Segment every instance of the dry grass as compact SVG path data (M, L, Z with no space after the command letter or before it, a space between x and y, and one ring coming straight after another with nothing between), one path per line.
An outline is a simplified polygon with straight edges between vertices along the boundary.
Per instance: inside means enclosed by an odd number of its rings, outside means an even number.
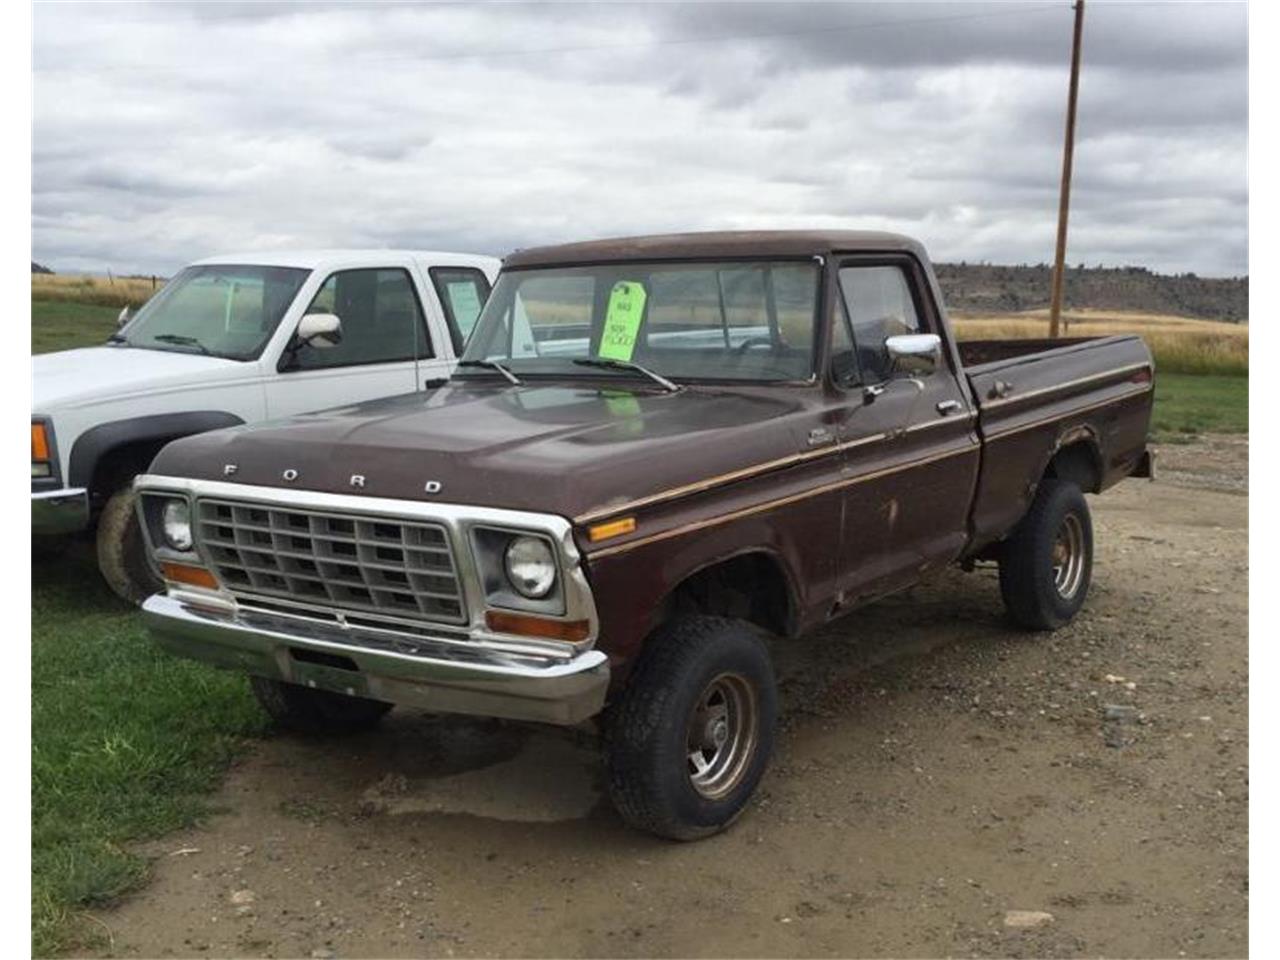
M32 274L32 301L77 302L118 308L126 306L138 307L145 303L162 284L164 279L157 279L154 289L151 278L111 278L82 275L60 274Z
M1155 357L1157 370L1163 372L1246 376L1248 372L1248 325L1157 314L1133 313L1093 310L1077 310L1063 314L1067 324L1064 336L1101 336L1128 333L1142 335ZM970 340L1039 337L1047 336L1048 324L1047 310L1038 310L1015 314L985 315L952 312L951 317L957 338Z

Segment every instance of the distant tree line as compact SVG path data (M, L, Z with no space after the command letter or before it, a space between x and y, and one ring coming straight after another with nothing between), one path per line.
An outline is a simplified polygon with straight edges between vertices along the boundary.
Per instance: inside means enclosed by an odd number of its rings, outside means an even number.
M1248 321L1248 277L1204 278L1191 273L1161 275L1141 266L1089 267L1082 263L1068 268L1064 277L1064 292L1066 307L1151 312L1238 322ZM1048 308L1052 268L1046 263L1013 266L963 262L955 264L934 264L948 307L964 310L1001 313Z

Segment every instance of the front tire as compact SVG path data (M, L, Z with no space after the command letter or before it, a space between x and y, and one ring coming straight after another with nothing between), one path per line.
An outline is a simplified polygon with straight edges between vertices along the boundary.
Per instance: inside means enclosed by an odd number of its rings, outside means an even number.
M148 559L144 536L136 512L136 495L129 483L110 497L99 518L96 539L99 569L108 586L122 599L134 605L140 604L148 597L163 590L163 583L153 569Z
M1091 583L1093 536L1090 512L1084 495L1075 483L1048 477L1039 485L1030 510L1004 545L1000 561L1000 587L1007 612L1016 625L1030 630L1045 631L1057 629L1073 619L1084 603Z
M719 617L691 616L676 619L652 635L609 721L606 738L609 791L615 807L629 825L672 839L693 841L724 829L742 813L766 768L772 752L777 714L776 684L770 657L760 632L747 623Z
M361 732L376 726L393 705L382 701L352 696L261 677L251 677L251 687L258 702L277 724L294 732L312 736L337 736Z

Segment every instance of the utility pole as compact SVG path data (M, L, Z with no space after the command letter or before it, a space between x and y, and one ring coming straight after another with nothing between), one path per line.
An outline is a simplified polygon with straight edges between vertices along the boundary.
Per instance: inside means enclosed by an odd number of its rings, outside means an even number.
M1075 13L1069 94L1065 135L1055 260L1052 281L1050 312L1050 338L1058 338L1062 304L1068 217L1073 158L1082 30L1085 0L1076 0L1074 5Z

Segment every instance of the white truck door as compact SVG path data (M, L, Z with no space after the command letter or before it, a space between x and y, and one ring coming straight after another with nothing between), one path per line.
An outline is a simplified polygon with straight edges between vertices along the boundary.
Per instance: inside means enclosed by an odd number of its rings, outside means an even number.
M420 388L420 377L448 375L450 344L443 344L446 353L442 359L438 337L433 339L416 280L405 266L335 270L323 282L304 313L333 313L342 322L341 341L333 346L299 344L285 349L268 375L266 386L268 416L275 418L415 391Z

